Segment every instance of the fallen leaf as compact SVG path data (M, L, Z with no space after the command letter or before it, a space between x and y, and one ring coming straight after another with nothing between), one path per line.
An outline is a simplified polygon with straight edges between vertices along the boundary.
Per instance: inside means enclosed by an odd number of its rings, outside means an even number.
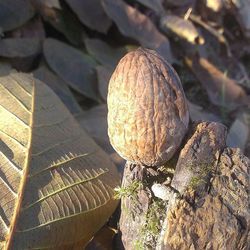
M192 44L197 44L201 45L205 42L204 38L201 36L199 32L193 24L193 23L178 16L174 15L166 15L162 17L160 21L160 25L163 31L170 35L173 34L191 43Z
M8 31L9 31L21 26L25 23L31 18L32 18L35 13L33 8L29 1L27 0L21 0L23 1L17 0L7 0L9 1L4 0L0 0L0 26L3 32Z
M43 21L42 23L41 18L38 17L29 21L19 28L14 30L10 32L10 36L13 38L33 38L44 39L46 35L45 32L45 28L44 30Z
M223 0L206 0L206 7L213 11L213 12L217 12L219 14L218 12L223 8Z
M90 110L84 112L78 116L76 118L79 123L88 133L96 142L99 146L100 146L108 153L114 152L114 151L109 141L109 139L107 131L108 130L107 123L107 105L103 104L90 109Z
M70 43L77 46L81 44L83 39L86 35L85 31L81 23L75 15L70 11L68 7L63 5L64 8L60 9L62 10L52 9L45 9L42 13L42 15L45 21L51 24L53 27L64 35Z
M172 63L173 61L173 57L168 39L162 34L158 31L156 27L150 19L145 15L140 12L136 9L121 0L103 0L104 9L108 15L116 24L122 34L126 36L134 39L140 43L144 47L156 50L162 56L169 62Z
M113 70L112 68L105 66L99 65L96 67L98 82L98 86L99 92L102 98L105 100L107 99L108 87L109 81L112 74Z
M166 4L177 7L180 7L188 5L193 5L191 4L195 1L193 0L165 0Z
M235 15L239 22L244 33L247 38L250 38L250 20L249 16L250 10L250 1L248 0L229 0L229 1L233 7Z
M48 85L57 95L62 101L72 114L77 114L81 112L82 110L65 82L56 75L50 71L47 67L43 66L42 66L33 72L34 77L40 80Z
M2 61L0 61L0 76L4 76L9 74L12 69L12 67L10 63Z
M114 152L109 154L110 158L115 165L117 166L118 171L121 175L122 176L124 171L124 167L126 162L126 160L122 158L119 154L114 151Z
M117 233L117 230L107 226L104 226L104 227L100 229L91 241L86 247L86 250L111 250L113 249L112 242L114 237Z
M114 211L118 203L113 197L113 188L120 184L118 172L106 153L79 127L74 118L52 90L45 84L29 75L16 73L9 76L0 78L0 114L1 118L0 123L0 176L1 194L0 201L2 218L0 222L1 246L5 249L76 249L71 247L76 242L82 241L82 249L94 235L105 223Z
M188 100L188 104L190 116L192 121L212 121L219 122L221 121L219 117L211 113L204 111L204 109L200 106L193 103L189 101Z
M57 9L62 9L61 5L59 0L30 0L32 4L35 8L40 14L40 10L43 9L47 8L52 9L52 8Z
M47 62L51 69L55 72L71 87L77 91L85 96L94 100L99 100L96 92L96 80L95 69L96 63L87 55L83 53L83 52L55 39L47 38L44 43L44 54Z
M124 47L117 48L113 48L103 41L98 39L85 39L85 45L87 50L89 54L93 55L94 58L100 63L104 65L108 65L112 67L115 67L120 59L127 53L127 49Z
M79 0L66 0L66 1L74 12L75 12L78 17L82 23L91 29L95 30L102 33L107 33L108 30L111 25L111 21L110 20L104 11L101 2L101 0L83 0L85 1Z
M42 44L40 39L34 38L8 38L6 39L0 40L0 56L8 58L23 58L33 56L39 54L42 50Z
M222 72L211 63L207 59L195 57L191 59L186 58L186 63L193 72L207 92L210 100L213 104L225 107L229 109L233 109L238 106L244 103L244 99L247 95L241 86L237 84L237 82L229 78Z
M153 10L157 13L160 14L165 12L165 10L162 4L163 4L163 0L137 0L137 2L139 2L145 6Z
M107 118L107 105L103 104L90 109L75 117L81 126L95 141L105 152L109 154L110 158L112 161L117 167L120 174L124 173L123 172L123 168L125 164L125 160L115 152L115 151L111 145L109 139L107 131L108 131Z
M229 130L227 138L227 146L235 148L235 147L239 148L244 152L247 142L249 134L249 124L248 124L244 121L243 116L241 116L234 121Z

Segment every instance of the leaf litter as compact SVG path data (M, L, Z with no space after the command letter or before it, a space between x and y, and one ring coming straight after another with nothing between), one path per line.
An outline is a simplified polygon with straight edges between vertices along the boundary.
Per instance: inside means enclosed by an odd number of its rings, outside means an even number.
M26 72L32 72L35 77L45 82L56 94L68 109L78 120L81 126L107 153L116 164L121 172L124 162L110 146L107 133L107 114L106 101L109 79L117 63L126 52L141 46L157 50L165 59L169 61L178 72L189 101L189 107L192 121L205 120L222 122L229 127L227 142L229 146L240 148L250 157L249 109L250 105L250 85L249 12L250 6L249 1L237 0L233 1L213 0L202 1L184 0L139 0L135 1L125 0L65 0L61 1L55 0L21 0L0 1L0 75L5 77L15 70ZM113 234L107 228L91 242L103 247L112 240Z

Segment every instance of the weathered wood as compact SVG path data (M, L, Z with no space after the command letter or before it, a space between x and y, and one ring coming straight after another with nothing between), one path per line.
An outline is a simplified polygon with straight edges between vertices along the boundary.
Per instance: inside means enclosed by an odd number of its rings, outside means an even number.
M193 126L192 131L184 143L184 147L180 152L171 184L164 185L166 178L172 176L164 168L156 169L126 163L122 187L128 187L135 181L140 181L142 185L133 196L122 198L120 225L122 240L125 249L218 249L249 249L250 244L250 161L237 149L226 148L225 142L226 134L226 129L222 124L204 122ZM168 198L155 211L157 217L151 217L152 210L159 201L155 196L151 188L154 183L159 183L170 190ZM149 224L155 225L158 230L157 235L153 235L151 231L145 232Z

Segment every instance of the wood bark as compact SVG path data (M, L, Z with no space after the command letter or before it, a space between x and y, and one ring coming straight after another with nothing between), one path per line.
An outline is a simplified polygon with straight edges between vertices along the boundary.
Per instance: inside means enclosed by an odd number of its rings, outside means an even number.
M136 165L126 162L122 187L127 187L135 181L139 181L143 184L133 197L127 196L122 198L121 205L120 229L122 242L125 249L164 249L169 250L176 249L223 249L227 250L240 249L248 250L250 246L250 160L241 153L239 149L226 148L226 129L222 124L216 123L203 122L198 124L193 124L189 134L183 143L182 151L176 156L177 162L174 167L174 173L172 174L165 170L169 168L169 163L159 168L151 168L140 165ZM153 224L158 224L158 234L154 235L145 231L152 222L149 216L154 205L159 200L152 191L151 187L155 183L159 183L170 191L160 210L156 210L157 217ZM171 176L171 183L165 182Z

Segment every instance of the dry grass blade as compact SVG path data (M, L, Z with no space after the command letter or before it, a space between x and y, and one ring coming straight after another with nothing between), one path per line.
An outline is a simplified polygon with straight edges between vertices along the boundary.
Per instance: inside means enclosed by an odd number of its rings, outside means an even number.
M0 227L1 247L7 250L14 249L70 249L78 241L84 246L103 225L114 210L117 204L113 199L113 188L119 184L119 178L115 167L109 158L79 126L73 117L52 90L40 81L33 78L29 75L16 73L9 76L0 78L0 93L1 97L0 104L0 184L1 188L0 205Z

